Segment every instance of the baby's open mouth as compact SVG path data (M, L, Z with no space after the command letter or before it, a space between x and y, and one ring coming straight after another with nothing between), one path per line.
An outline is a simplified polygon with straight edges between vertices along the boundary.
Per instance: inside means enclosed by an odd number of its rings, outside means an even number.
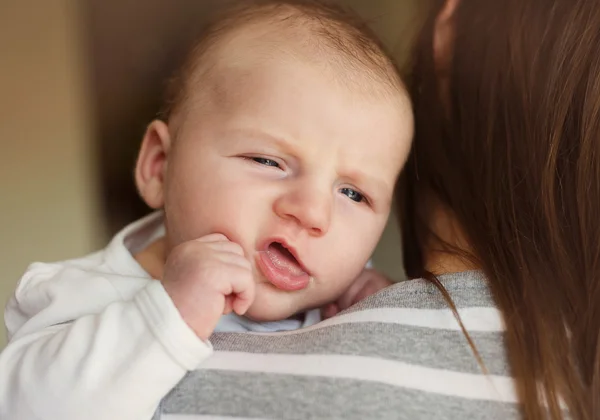
M298 261L290 251L284 246L280 243L274 242L268 246L267 253L272 262L277 268L288 271L292 276L299 276L307 273L303 270Z
M283 243L277 241L273 241L266 247L265 251L259 252L257 255L258 266L268 281L274 286L279 289L287 291L296 291L306 288L310 282L310 275L306 272L301 263L295 256L293 250L288 249Z

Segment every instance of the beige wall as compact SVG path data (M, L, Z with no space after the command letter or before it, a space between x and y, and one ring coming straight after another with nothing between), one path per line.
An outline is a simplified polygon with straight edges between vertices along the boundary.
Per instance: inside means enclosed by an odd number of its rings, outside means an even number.
M357 11L362 17L366 19L389 49L393 52L400 61L404 59L410 47L412 38L418 25L416 18L421 9L420 8L425 0L340 0L346 5Z
M0 303L3 308L19 277L29 262L36 260L51 261L81 254L90 250L97 244L99 227L96 212L96 189L93 174L90 141L79 40L75 3L68 0L39 1L31 0L2 1L0 16L0 171ZM4 328L0 330L0 349L5 344Z

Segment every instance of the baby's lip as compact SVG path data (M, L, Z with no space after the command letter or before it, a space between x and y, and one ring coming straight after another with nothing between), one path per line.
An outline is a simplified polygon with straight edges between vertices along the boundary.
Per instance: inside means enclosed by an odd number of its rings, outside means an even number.
M306 266L298 255L298 251L284 238L280 237L272 237L263 242L262 246L258 247L260 252L266 252L271 244L276 243L280 244L283 247L295 258L299 266L308 276L313 277L312 273Z

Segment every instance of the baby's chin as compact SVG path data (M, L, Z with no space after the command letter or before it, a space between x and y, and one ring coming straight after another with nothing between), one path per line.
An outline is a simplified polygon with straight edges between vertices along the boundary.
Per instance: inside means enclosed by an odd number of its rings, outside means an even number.
M299 291L291 292L283 291L276 288L271 284L267 282L256 283L255 296L254 302L243 316L255 322L270 322L283 320L289 318L310 308L310 302L307 302L309 296L304 295Z
M303 301L299 296L294 297L288 296L292 299L286 299L282 296L264 296L257 295L255 301L244 315L246 317L255 322L266 322L279 321L287 319L304 312L317 306L317 305L310 302Z
M273 308L258 307L253 305L248 310L244 315L244 316L253 321L258 322L268 322L279 321L290 318L294 316L299 313L304 312L303 310L285 310Z

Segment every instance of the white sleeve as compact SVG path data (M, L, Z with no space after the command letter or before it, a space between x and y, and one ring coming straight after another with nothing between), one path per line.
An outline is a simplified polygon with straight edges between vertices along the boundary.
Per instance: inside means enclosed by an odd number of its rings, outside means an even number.
M193 370L213 352L211 346L198 338L183 320L160 282L147 280L128 300L113 299L117 294L106 286L111 283L97 279L80 279L88 287L80 287L81 299L71 301L71 311L58 292L65 283L58 280L38 282L32 281L20 286L7 306L6 321L11 339L0 355L0 419L39 420L45 419L78 420L82 419L147 420L151 418L161 399L175 386L188 370ZM98 295L100 302L112 293L111 301L99 309L97 303L87 305L90 309L88 314L84 314L82 301L94 294Z

